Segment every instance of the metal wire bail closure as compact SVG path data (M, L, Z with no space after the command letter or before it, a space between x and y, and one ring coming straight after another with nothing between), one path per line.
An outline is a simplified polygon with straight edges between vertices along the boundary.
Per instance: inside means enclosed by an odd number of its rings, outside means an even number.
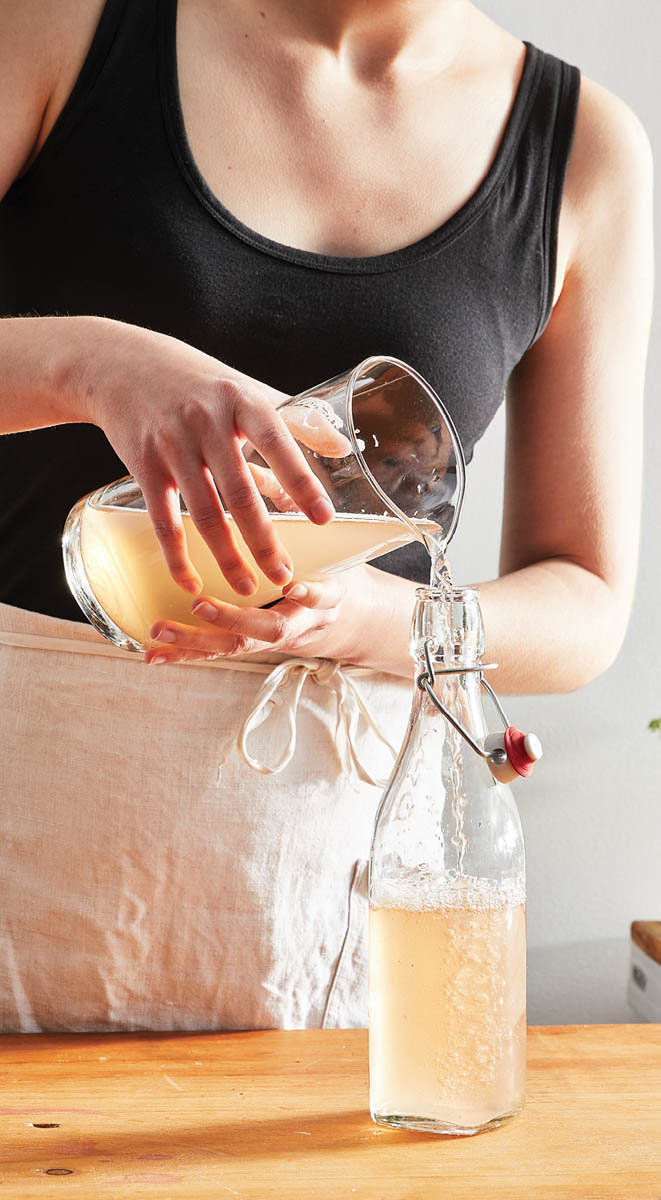
M500 783L508 783L519 777L528 777L531 773L535 762L542 757L542 746L535 734L525 734L511 725L503 708L494 690L482 676L483 671L497 668L498 664L492 663L471 666L443 667L435 670L432 659L432 643L428 638L423 644L426 667L416 678L417 686L425 692L445 718L479 756L486 760L493 775ZM482 747L439 699L434 690L436 675L476 673L480 673L480 684L493 701L504 726L504 734L489 734L486 739L487 747Z
M431 641L427 639L424 644L426 671L420 673L416 679L417 686L424 691L447 720L479 756L497 765L502 765L507 762L507 754L504 749L498 748L488 751L481 747L468 731L440 700L434 690L436 675L475 673L498 668L498 663L479 664L474 666L447 667L439 668L435 671L432 659ZM495 693L489 684L481 676L480 683L493 700L506 729L509 727L509 721Z

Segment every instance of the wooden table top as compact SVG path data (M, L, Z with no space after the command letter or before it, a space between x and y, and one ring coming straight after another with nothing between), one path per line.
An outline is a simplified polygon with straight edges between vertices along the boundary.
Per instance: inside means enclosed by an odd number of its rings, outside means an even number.
M472 1200L551 1200L661 1200L661 1025L543 1027L529 1029L527 1103L523 1114L501 1128L475 1137L453 1138L385 1129L372 1124L368 1110L367 1033L363 1030L154 1035L25 1035L0 1038L0 1195L16 1200L32 1198L194 1200L225 1197L332 1200L433 1200L437 1197Z

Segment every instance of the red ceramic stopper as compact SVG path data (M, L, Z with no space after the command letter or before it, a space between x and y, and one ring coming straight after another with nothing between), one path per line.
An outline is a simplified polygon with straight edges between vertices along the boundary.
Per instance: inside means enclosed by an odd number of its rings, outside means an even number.
M520 776L527 777L531 775L535 760L527 751L524 744L526 735L521 731L510 725L505 731L504 738L505 748L511 764Z

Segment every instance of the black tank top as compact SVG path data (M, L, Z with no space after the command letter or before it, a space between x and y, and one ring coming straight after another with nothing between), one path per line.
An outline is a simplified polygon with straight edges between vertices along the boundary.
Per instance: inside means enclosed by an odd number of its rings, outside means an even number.
M579 86L578 70L528 44L522 76L500 146L488 174L468 201L434 233L401 250L363 258L332 257L291 248L265 238L239 222L209 190L190 153L178 96L175 40L176 0L107 0L92 46L70 97L37 159L0 203L0 316L96 314L145 326L177 337L290 395L377 354L388 354L409 362L431 382L453 416L468 459L501 403L510 372L547 325L552 306L559 207L574 125ZM79 423L0 437L0 472L4 493L0 511L0 601L56 616L83 619L64 581L60 543L62 527L70 507L84 493L127 472L99 429ZM412 578L425 579L429 564L421 547L413 546L380 560L380 565Z

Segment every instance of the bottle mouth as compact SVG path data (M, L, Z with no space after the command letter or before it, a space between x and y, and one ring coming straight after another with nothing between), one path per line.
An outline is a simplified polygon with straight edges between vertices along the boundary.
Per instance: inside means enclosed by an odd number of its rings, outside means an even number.
M485 637L479 602L479 589L474 586L453 587L446 590L438 587L423 586L416 589L417 601L412 623L410 648L413 656L418 662L428 649L434 656L435 661L444 663L446 667L464 665L468 667L478 666L485 649Z
M449 597L453 602L464 603L479 601L479 588L473 585L454 587L448 590L442 588L423 585L415 589L416 598L420 601L442 602L447 601Z

